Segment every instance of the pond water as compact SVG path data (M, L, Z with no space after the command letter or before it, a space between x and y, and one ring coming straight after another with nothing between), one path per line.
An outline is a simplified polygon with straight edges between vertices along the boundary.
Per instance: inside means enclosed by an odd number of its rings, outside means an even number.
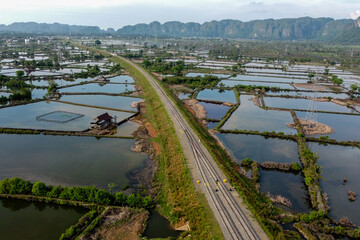
M306 82L308 79L309 78L305 75L299 74L293 74L289 72L285 73L279 73L263 72L257 73L259 72L254 73L256 72L251 73L250 71L249 75L251 76L256 75L256 76L273 77L284 77L288 79L295 79L302 80Z
M299 212L310 212L312 209L308 198L307 193L306 187L301 173L286 173L277 171L273 171L265 170L260 169L260 191L264 193L270 193L274 195L280 195L290 200L292 204L292 209Z
M218 124L218 122L212 122L210 120L206 126L208 129L212 129L216 127Z
M317 121L327 125L334 129L334 133L323 135L322 136L329 136L329 138L334 139L340 141L360 141L360 116L348 115L335 114L321 113L317 113ZM306 112L296 112L298 118L306 118ZM315 136L319 136L321 135L315 135Z
M124 123L117 127L117 133L116 131L115 136L129 137L133 137L133 135L132 134L138 129L140 125L138 123L130 121L128 121Z
M206 118L215 119L220 121L227 112L230 108L230 107L224 105L209 103L201 102L198 104L200 104L205 107L205 109L207 112Z
M43 99L44 97L48 92L48 90L46 89L32 89L31 92L32 99Z
M64 92L77 93L75 92L84 93L92 93L96 92L113 93L122 93L130 91L135 91L134 85L130 84L109 84L101 85L97 83L90 83L88 84L81 85L65 88L63 88L59 89L59 93Z
M222 79L223 78L227 78L231 76L227 74L223 74L209 73L189 73L184 76L189 77L198 77L196 76L204 77L206 75L216 76Z
M44 80L40 80L26 81L26 83L31 84L35 86L44 86L46 87L54 83L58 85L59 86L64 86L76 84L83 82L93 81L93 78L85 78L87 79L82 78L79 78L71 80L60 79Z
M304 79L293 78L289 78L272 76L265 77L265 76L244 75L238 75L238 76L230 78L230 80L236 80L255 81L262 81L273 82L294 83L305 83L308 81Z
M104 66L104 65L108 63L106 62L85 62L83 63L77 63L69 65L69 66L74 67L86 67L88 65L93 66L98 65L100 68L100 66Z
M299 109L306 110L310 109L309 107L311 106L312 100L304 99L281 98L275 97L264 97L265 105L268 107L278 108L295 109ZM324 102L315 101L315 107L317 111L341 112L349 113L354 112L354 110L328 101Z
M236 103L236 97L234 91L230 90L212 89L204 89L198 93L197 98L199 100L207 100L225 102Z
M179 93L178 96L178 98L182 100L185 99L190 99L188 98L192 95L189 93Z
M127 75L121 75L117 76L107 79L110 80L111 83L134 83L134 79L131 76Z
M60 100L70 102L94 106L105 107L123 110L135 111L136 113L137 109L136 108L132 108L131 105L134 102L139 102L143 99L137 98L121 96L96 95L63 95Z
M218 138L223 142L226 147L230 152L234 159L239 163L245 158L249 158L254 161L260 162L260 163L268 161L272 162L287 163L300 163L298 153L298 146L296 142L292 141L273 138L266 138L262 136L253 135L235 134L217 134Z
M237 85L252 86L260 86L271 87L275 87L283 89L294 89L290 84L284 83L263 82L258 82L235 80L221 80L221 82L217 85L220 86L220 84L224 84L224 86L229 87L233 87Z
M305 75L307 78L307 73L301 72L297 72L289 71L285 72L281 70L283 69L277 69L261 68L263 69L255 68L246 68L246 72L250 74L257 75L269 75L267 76L276 75L286 77L298 77L305 78Z
M65 206L35 202L31 202L23 200L11 199L0 199L0 230L2 239L21 240L25 239L30 240L40 240L59 239L62 233L64 233L67 228L76 223L87 211L85 208Z
M143 154L132 152L130 147L134 145L135 140L131 139L107 138L84 137L68 136L30 135L12 135L0 134L0 141L3 150L0 153L0 179L15 177L19 177L31 181L42 181L48 184L72 186L76 185L85 186L94 185L98 187L107 189L108 183L114 183L118 185L124 185L130 183L127 174L131 171L144 166L144 161L149 157Z
M281 111L265 110L255 106L250 96L244 95L240 95L240 104L239 108L235 111L222 128L225 129L241 129L263 131L270 131L283 132L286 134L293 134L297 133L297 131L286 126L287 123L294 123L290 112L285 111Z
M270 91L265 94L272 96L282 96L280 95L287 96L308 97L313 98L314 94L311 92L290 91L282 91L272 92ZM344 93L331 93L317 92L316 94L316 98L325 98L330 97L336 99L348 99L349 97L349 95Z
M322 171L321 176L326 180L320 180L320 185L324 193L327 193L329 200L330 212L330 216L338 220L345 216L350 220L357 225L360 225L360 206L358 198L360 191L360 180L359 176L360 168L360 149L355 147L349 147L334 145L321 145L317 143L308 143L311 151L318 153L319 158L318 163ZM356 201L352 202L348 200L348 190L354 191L357 195ZM344 185L342 184L345 177L348 182Z
M4 92L0 92L0 98L1 96L8 97L13 93Z
M147 237L149 239L177 239L182 231L177 231L173 229L170 225L170 223L166 218L162 216L156 211L152 211L149 219L147 223L147 226L143 234L143 236Z
M97 116L107 112L112 116L117 116L117 120L120 121L132 115L132 113L106 110L97 108L85 107L68 104L53 102L46 102L41 102L22 105L0 109L0 127L15 128L47 129L48 130L62 130L81 131L85 130L90 126L90 122ZM84 116L68 122L53 122L36 120L39 116L50 113L55 111L62 111L79 114L83 114Z

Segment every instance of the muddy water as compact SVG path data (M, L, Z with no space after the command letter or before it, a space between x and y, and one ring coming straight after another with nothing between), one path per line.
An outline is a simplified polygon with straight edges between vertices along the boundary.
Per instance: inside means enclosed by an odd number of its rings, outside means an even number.
M321 145L317 143L308 143L311 151L318 153L319 158L318 163L322 171L321 176L325 179L320 181L321 190L329 196L330 216L338 220L345 216L350 220L357 225L360 225L360 206L359 202L360 186L360 180L359 176L360 168L360 149L355 147L349 147L333 145ZM348 200L348 193L349 189L357 194L357 199L353 202ZM344 178L348 181L343 185Z
M87 212L85 208L64 206L34 202L30 202L22 200L12 199L0 199L0 227L1 239L21 240L25 239L30 240L40 240L59 239L60 235L65 232L66 229L72 225L78 222L79 218Z
M262 136L235 134L216 134L231 154L235 161L240 162L247 157L253 160L261 163L266 161L284 163L300 163L297 148L297 143L292 141L269 138L265 138ZM274 195L280 195L285 197L291 201L293 210L301 212L308 212L311 208L308 201L307 194L302 175L299 173L289 173L277 171L260 169L260 190L264 193L270 193Z
M0 151L0 179L15 177L19 177L27 180L36 181L42 181L48 184L72 186L77 185L94 185L98 187L107 189L109 183L114 183L118 185L120 190L120 185L124 185L130 183L127 175L130 171L144 167L144 163L148 156L143 154L132 152L130 148L134 144L135 140L129 139L121 139L85 137L59 136L27 135L8 135L2 134L0 137L0 143L2 147L2 151Z
M295 134L297 131L286 126L287 123L294 123L290 112L282 111L264 110L259 107L255 106L250 96L244 95L240 95L240 106L232 115L227 121L222 128L225 129L238 129L242 130L244 129L248 130L284 132L286 134Z
M149 219L147 223L147 226L143 235L144 236L150 239L164 239L172 238L176 239L179 236L181 232L177 231L172 228L171 229L170 223L167 219L162 216L156 211L152 211Z
M235 94L233 91L229 90L210 89L204 89L198 93L197 98L199 100L207 100L225 102L236 103L236 99Z

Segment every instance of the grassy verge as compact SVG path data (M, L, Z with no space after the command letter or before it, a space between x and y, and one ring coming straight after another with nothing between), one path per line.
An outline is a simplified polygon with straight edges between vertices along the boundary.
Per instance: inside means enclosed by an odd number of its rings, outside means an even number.
M160 212L166 216L175 226L189 221L191 229L191 237L194 239L223 239L221 231L212 213L204 199L200 200L198 195L195 191L187 164L185 159L178 139L170 118L167 114L159 98L149 82L137 69L120 58L112 57L113 62L119 63L123 66L142 88L144 96L147 111L145 115L146 118L152 125L159 136L154 140L161 146L161 154L158 158L158 170L155 175L155 185L158 189L158 193L157 200L160 205Z

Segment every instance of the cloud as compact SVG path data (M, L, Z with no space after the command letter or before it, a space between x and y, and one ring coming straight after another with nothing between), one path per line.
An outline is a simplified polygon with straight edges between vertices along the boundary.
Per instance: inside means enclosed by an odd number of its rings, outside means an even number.
M355 20L356 19L360 17L360 10L356 10L355 12L351 12L350 15L351 18Z

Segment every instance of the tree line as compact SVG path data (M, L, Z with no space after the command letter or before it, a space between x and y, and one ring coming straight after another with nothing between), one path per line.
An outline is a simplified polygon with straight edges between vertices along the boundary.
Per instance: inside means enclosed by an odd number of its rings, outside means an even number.
M144 196L139 193L127 195L121 192L113 193L108 192L105 190L96 188L95 186L69 187L46 185L45 183L38 181L33 183L16 177L10 179L6 178L0 182L0 194L11 194L32 195L44 197L63 199L64 200L79 201L88 203L92 203L104 205L108 205L125 206L149 209L154 208L154 202L151 196Z

